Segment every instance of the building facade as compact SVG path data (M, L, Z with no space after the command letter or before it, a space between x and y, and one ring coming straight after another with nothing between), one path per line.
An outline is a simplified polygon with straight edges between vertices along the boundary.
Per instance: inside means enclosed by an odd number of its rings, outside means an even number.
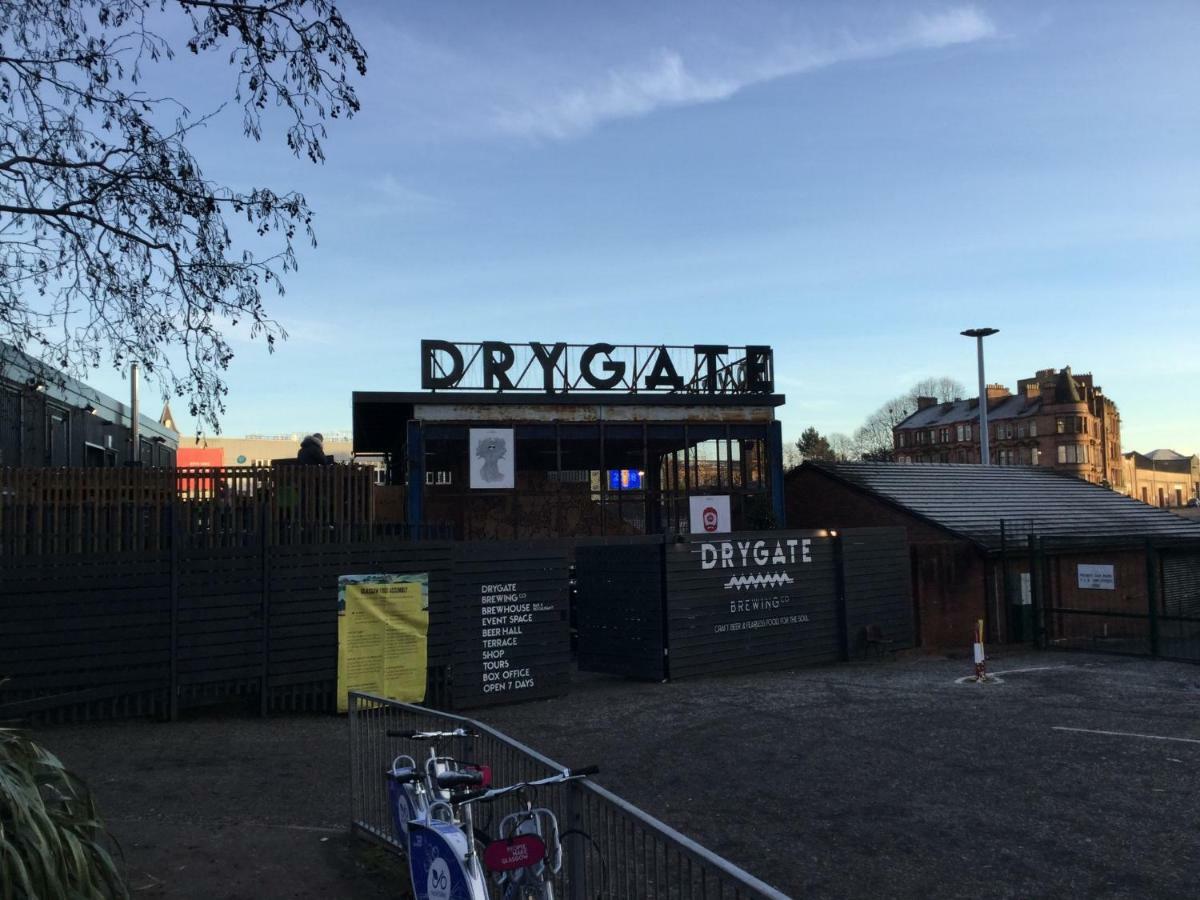
M430 340L422 343L422 392L354 392L354 454L382 456L388 483L377 492L377 514L384 506L403 515L407 525L448 527L462 539L510 539L690 533L692 498L722 498L733 530L783 526L782 433L774 412L785 400L774 392L771 348L698 345L693 347L483 343L469 345Z
M1092 374L1074 374L1069 367L1062 370L1045 369L1018 381L1015 394L1001 384L988 385L987 392L990 463L1003 466L1023 465L1045 467L1122 491L1125 477L1120 442L1120 417L1116 404L1095 385ZM938 403L933 397L920 397L917 411L893 428L895 459L903 463L980 463L979 398Z
M218 436L205 438L199 445L182 447L179 452L179 466L249 466L268 467L278 460L295 460L305 434L299 433L277 435ZM352 462L352 442L349 435L330 432L324 435L324 451L340 464Z
M1167 508L1187 507L1200 501L1200 456L1195 455L1187 456L1168 449L1158 449L1146 454L1135 452L1126 453L1122 458L1124 493L1147 504Z
M144 466L174 466L179 437L173 426L139 414L135 447L131 406L100 392L86 384L53 371L9 345L0 345L0 467L112 467L136 464Z

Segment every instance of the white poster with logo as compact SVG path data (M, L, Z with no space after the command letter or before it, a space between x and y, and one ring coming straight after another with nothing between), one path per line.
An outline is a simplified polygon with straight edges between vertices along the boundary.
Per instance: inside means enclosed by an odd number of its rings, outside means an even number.
M1077 569L1077 580L1079 589L1109 590L1115 590L1114 566L1110 564L1078 564Z
M690 534L700 534L729 533L731 529L730 499L728 495L710 495L708 496L693 496L689 498Z
M469 451L470 489L512 489L515 485L515 450L513 429L493 429L471 428L469 432Z

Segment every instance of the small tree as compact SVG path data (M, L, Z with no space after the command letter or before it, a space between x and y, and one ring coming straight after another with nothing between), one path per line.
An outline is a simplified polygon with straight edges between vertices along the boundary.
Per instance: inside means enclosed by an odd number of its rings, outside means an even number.
M263 136L263 111L272 106L284 114L287 144L294 153L321 163L326 119L350 117L360 108L350 77L365 74L366 53L331 0L0 0L0 340L25 349L61 371L81 375L107 357L117 368L136 360L170 392L187 398L192 414L216 429L226 390L222 375L234 355L224 333L241 322L270 348L285 333L264 308L264 290L282 291L280 277L297 266L292 243L300 235L313 242L312 213L301 194L258 187L239 189L211 181L188 145L194 130L212 120L213 112L195 116L180 102L142 87L149 69L173 59L175 48L155 28L180 32L190 53L227 52L233 97L241 105L243 134L256 140ZM228 219L241 219L261 238L275 238L275 248L261 256L235 241Z
M796 442L796 448L801 461L816 460L836 460L835 456L828 440L818 432L815 427L811 426L804 431Z

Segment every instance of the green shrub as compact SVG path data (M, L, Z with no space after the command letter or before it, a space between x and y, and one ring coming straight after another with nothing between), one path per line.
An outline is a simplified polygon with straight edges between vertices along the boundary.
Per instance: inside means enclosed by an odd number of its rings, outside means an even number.
M93 798L84 781L66 770L58 759L19 730L0 728L0 897L4 900L57 900L61 898L95 898L129 897L124 882L106 846L112 842L99 819Z

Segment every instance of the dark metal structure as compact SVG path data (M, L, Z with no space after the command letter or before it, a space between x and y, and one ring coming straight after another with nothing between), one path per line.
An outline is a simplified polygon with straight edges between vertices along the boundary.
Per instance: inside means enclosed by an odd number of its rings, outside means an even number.
M390 485L405 485L407 522L449 522L461 538L487 540L676 533L688 532L688 497L699 495L728 494L734 530L780 527L784 524L782 438L775 411L785 400L777 394L572 394L561 395L356 392L353 397L355 454L382 454ZM468 437L472 427L513 428L515 443L515 488L481 491L470 487ZM637 486L615 482L612 473L637 473Z

